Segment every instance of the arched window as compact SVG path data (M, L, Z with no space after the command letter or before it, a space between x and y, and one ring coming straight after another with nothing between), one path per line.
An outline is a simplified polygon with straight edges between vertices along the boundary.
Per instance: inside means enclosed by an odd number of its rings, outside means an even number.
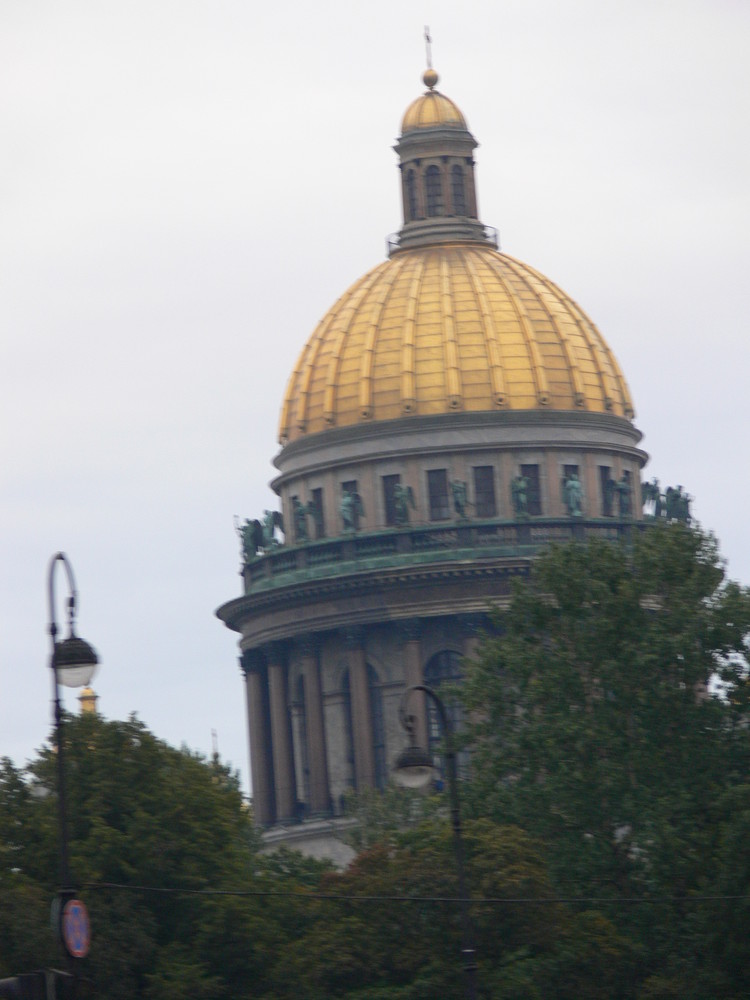
M442 216L444 213L442 190L442 182L439 167L432 165L426 168L425 177L427 212L428 217Z
M463 718L460 706L452 695L446 691L440 692L441 686L455 685L462 680L461 663L462 656L453 650L444 650L434 655L428 662L424 671L425 684L438 693L445 706L448 717L454 732L458 732L462 727ZM442 775L444 769L441 751L444 741L437 710L430 700L426 698L428 715L427 722L429 749L435 760ZM465 762L465 754L459 754L458 765L461 770Z
M375 773L375 784L377 788L383 789L387 783L385 732L382 691L380 687L378 675L372 666L368 664L367 671L372 727Z
M458 165L453 165L451 173L453 213L458 216L466 216L466 211L465 185L463 169Z
M416 220L417 214L416 176L413 168L407 171L405 184L406 192L406 203L407 217L406 221Z

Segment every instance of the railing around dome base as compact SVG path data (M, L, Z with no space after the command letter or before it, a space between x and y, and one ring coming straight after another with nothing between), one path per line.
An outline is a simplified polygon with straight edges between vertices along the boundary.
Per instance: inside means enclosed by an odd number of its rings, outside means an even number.
M424 564L446 561L480 561L484 559L531 557L550 544L597 538L614 541L627 538L633 529L641 530L647 522L609 519L555 519L536 518L525 521L469 521L404 527L369 533L353 533L293 546L284 546L257 557L243 566L245 594L281 587L300 580L362 572L390 566Z
M499 229L484 224L483 228L484 238L486 242L497 250L500 250L500 238ZM400 233L396 232L389 234L386 238L386 253L389 258L401 248ZM442 218L451 218L449 217L439 217Z

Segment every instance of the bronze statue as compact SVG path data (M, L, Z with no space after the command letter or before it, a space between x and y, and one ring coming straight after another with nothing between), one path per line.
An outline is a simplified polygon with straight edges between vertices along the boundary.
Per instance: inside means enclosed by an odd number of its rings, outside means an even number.
M631 494L631 486L627 476L623 474L620 480L616 483L616 487L619 499L619 511L621 517L630 517L632 513Z
M679 505L680 520L684 523L690 525L692 518L690 508L691 503L693 498L687 493L682 491L682 487L678 485L678 489L680 492L680 507Z
M667 520L676 521L686 524L690 524L692 519L690 509L690 504L692 499L687 493L683 492L683 487L679 484L676 488L668 487L665 496L666 516Z
M308 505L303 505L297 496L292 497L292 507L294 520L295 536L295 541L298 543L308 541L308 535L306 517L309 512Z
M263 546L263 530L261 524L257 519L251 520L246 518L243 523L240 523L239 518L235 516L235 529L241 540L242 554L245 562L249 562L256 558L258 552Z
M644 507L648 504L652 504L652 513L655 518L661 518L663 509L663 498L661 494L658 480L655 476L651 482L644 482L641 484L642 488L642 498Z
M409 507L415 510L415 504L413 492L411 487L396 483L393 490L396 524L401 526L409 524Z
M364 505L358 492L351 492L347 490L343 492L339 507L339 511L341 516L344 531L356 531L358 527L359 517L364 516Z
M281 513L277 511L264 510L264 515L262 531L262 543L264 552L267 552L276 547L280 544L276 537L276 530L277 526L283 533L283 519Z
M235 529L240 537L244 561L249 562L256 558L259 553L267 553L281 544L275 537L276 527L283 531L283 520L280 512L265 510L263 522L258 519L245 519L242 524L235 515Z
M468 504L467 495L467 485L465 481L455 480L451 480L451 488L455 513L458 515L459 519L464 520L468 517L466 510Z
M515 476L511 483L511 494L513 507L516 517L521 518L528 517L528 493L529 481L527 477L520 474Z
M570 516L582 516L582 496L583 498L582 486L576 473L571 473L568 477L564 479L563 490L565 502Z

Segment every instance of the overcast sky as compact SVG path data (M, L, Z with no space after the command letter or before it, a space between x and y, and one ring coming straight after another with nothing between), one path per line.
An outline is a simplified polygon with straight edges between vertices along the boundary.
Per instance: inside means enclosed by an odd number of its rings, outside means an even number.
M718 535L732 577L750 584L748 325L750 313L750 6L746 0L506 0L250 3L237 0L66 0L5 0L0 9L0 263L2 498L0 681L0 752L21 764L47 739L51 722L46 590L48 559L62 548L72 561L79 589L79 632L96 647L103 662L94 683L104 716L123 719L133 712L168 742L210 754L213 728L221 755L248 779L246 721L236 639L214 616L215 607L240 594L239 549L232 516L255 517L275 501L269 489L279 410L287 375L319 318L352 281L384 257L385 237L402 223L394 143L404 108L422 91L423 25L430 24L439 88L459 104L476 138L480 217L500 230L502 249L538 268L579 302L600 328L626 373L650 462L645 474L688 488L699 520ZM59 619L67 588L59 575Z

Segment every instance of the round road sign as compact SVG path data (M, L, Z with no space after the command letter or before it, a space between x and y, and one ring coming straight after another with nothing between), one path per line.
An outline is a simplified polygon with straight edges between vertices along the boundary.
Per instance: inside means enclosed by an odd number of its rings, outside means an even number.
M91 937L89 915L83 902L77 899L71 899L66 902L63 909L61 926L63 943L69 954L75 958L85 958L89 951Z

